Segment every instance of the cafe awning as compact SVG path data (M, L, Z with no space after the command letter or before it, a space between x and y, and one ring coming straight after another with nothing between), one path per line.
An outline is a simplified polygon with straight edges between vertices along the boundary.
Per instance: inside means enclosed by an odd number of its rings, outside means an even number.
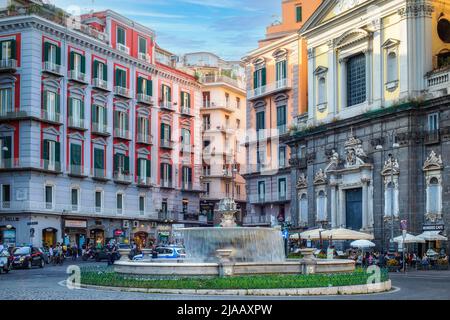
M399 236L394 238L393 241L399 243L399 244L418 243L425 243L425 239L424 241L423 239L408 233L407 233L404 238L403 235L401 235Z
M426 241L448 241L448 238L439 234L440 231L424 231L423 233L417 236L417 237L422 239Z
M320 232L326 231L324 230L326 229L318 228L316 229L311 229L300 233L300 238L306 240L320 240Z
M343 228L338 228L334 229L328 230L322 232L322 239L341 240L373 240L375 237L371 234L366 233L352 230Z

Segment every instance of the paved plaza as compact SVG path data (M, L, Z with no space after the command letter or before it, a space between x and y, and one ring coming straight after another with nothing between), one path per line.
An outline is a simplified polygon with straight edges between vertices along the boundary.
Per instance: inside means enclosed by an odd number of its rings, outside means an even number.
M47 265L44 269L36 268L29 270L14 270L7 274L0 274L0 300L94 300L186 300L232 300L255 299L267 300L274 299L284 299L307 300L311 299L340 300L354 299L363 300L398 300L431 299L435 300L444 299L450 299L450 271L413 271L406 274L396 273L390 274L393 286L393 290L387 293L366 295L311 297L266 297L244 296L203 296L181 295L169 295L138 293L120 292L105 290L82 289L70 290L64 285L64 281L67 277L66 270L71 261L66 261L65 266L55 266ZM106 263L76 262L81 266L107 265Z

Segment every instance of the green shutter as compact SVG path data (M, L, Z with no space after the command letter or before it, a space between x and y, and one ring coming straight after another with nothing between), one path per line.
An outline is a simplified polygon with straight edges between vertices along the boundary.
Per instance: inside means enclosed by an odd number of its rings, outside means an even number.
M58 163L60 162L60 142L55 142L55 162Z
M45 89L42 94L43 94L43 104L42 108L44 111L45 113L47 110L47 97L48 93Z
M16 59L16 40L10 40L11 44L11 56L10 58L12 59Z
M56 63L57 65L61 65L61 48L58 46L56 46Z
M49 61L49 57L50 43L46 42L44 44L44 62L48 62Z
M187 93L188 99L188 108L191 108L191 94L189 93Z
M2 148L6 148L6 150L2 150L3 155L3 159L11 159L12 155L12 140L11 136L7 136L2 138Z
M164 140L164 125L165 124L161 123L160 130L160 139L163 140Z
M302 8L301 6L297 6L296 9L296 22L301 22L302 20Z
M147 89L147 95L149 96L153 96L153 84L152 80L147 80L147 86L146 91Z
M60 113L60 95L58 94L56 94L56 114L59 115Z
M253 74L253 87L254 89L258 88L258 84L257 79L258 79L257 75L257 71L256 70Z
M262 75L262 81L261 86L265 86L266 84L266 67L264 67L264 69L263 67L261 71Z
M91 122L96 123L97 123L98 119L97 118L97 111L96 113L97 106L95 105L93 105L91 111L92 111L91 116L92 117Z
M138 134L141 133L141 124L140 117L137 117L137 130Z
M137 87L138 94L142 94L143 93L142 90L143 80L145 80L141 77L138 77L137 81L137 85L138 89Z
M117 154L114 154L114 171L117 171L118 170L119 162L119 154L115 153Z
M84 55L81 55L81 73L84 73L82 74L86 73L86 59Z
M171 87L168 87L168 101L171 102L172 100L172 94Z
M102 63L103 65L103 80L106 81L108 80L108 73L107 64Z
M43 160L49 160L48 144L48 140L44 138L42 147L43 149L42 156Z
M124 171L127 173L129 173L129 156L125 156L124 159Z
M128 114L125 114L125 130L127 130L128 132L129 128L129 119Z
M96 148L94 150L94 168L97 169L104 169L104 150ZM115 155L114 157L114 161L116 159Z
M172 165L168 165L168 179L171 183L172 179Z
M69 117L72 117L73 113L73 98L69 98L69 107L68 105L69 109Z
M84 120L84 106L85 108L84 102L85 101L81 100L80 109L80 119L83 120Z
M77 144L71 144L70 147L70 153L71 151L70 158L70 163L73 165L80 165L81 163L81 146Z
M103 107L102 110L104 114L103 119L103 124L106 126L108 122L106 121L108 121L107 118L107 107Z
M160 180L163 180L164 176L163 175L164 169L164 165L162 162L160 165Z
M151 164L150 160L146 160L146 174L147 172L146 176L148 177L151 177Z
M3 50L2 49L4 41L0 41L0 60L3 60L4 59L3 54Z
M70 70L74 70L74 62L75 52L71 51L73 52L70 52L70 58L69 60Z
M137 176L140 177L141 168L140 168L141 166L141 162L139 158L137 160Z
M181 98L180 96L181 102L182 107L184 104L184 96L185 94L182 90L181 92Z
M120 71L121 70L117 69L115 71L115 86L120 86L119 79L120 81Z
M118 128L119 128L118 122L119 118L119 116L118 111L114 111L114 124L113 124L115 129Z
M99 62L96 60L94 60L93 67L93 77L94 79L99 78L98 71Z

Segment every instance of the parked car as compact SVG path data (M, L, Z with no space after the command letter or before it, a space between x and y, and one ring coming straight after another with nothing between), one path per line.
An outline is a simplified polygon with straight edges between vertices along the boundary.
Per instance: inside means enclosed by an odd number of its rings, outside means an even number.
M157 246L156 251L158 254L158 258L185 258L186 254L185 253L185 249L181 247L174 247L171 246L167 247L158 247Z
M7 249L3 249L0 253L0 273L4 272L7 273L12 269L12 263L11 256L8 250Z
M45 261L43 255L44 255L37 247L31 247L26 246L22 247L18 247L14 249L13 254L13 260L12 264L14 268L26 268L30 269L34 266L38 266L42 269L45 265Z

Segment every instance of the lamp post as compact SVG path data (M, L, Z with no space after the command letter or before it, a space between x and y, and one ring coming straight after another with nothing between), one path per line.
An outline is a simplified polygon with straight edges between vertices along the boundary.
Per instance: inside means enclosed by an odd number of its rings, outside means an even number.
M389 134L392 144L392 152L389 156L391 161L390 179L391 189L390 187L391 205L391 210L390 219L391 217L390 230L389 251L392 252L396 251L395 250L394 237L394 222L395 216L394 212L395 208L394 203L395 185L394 180L394 168L395 158L393 153L396 148L399 148L399 144L395 141L396 133L395 129Z

